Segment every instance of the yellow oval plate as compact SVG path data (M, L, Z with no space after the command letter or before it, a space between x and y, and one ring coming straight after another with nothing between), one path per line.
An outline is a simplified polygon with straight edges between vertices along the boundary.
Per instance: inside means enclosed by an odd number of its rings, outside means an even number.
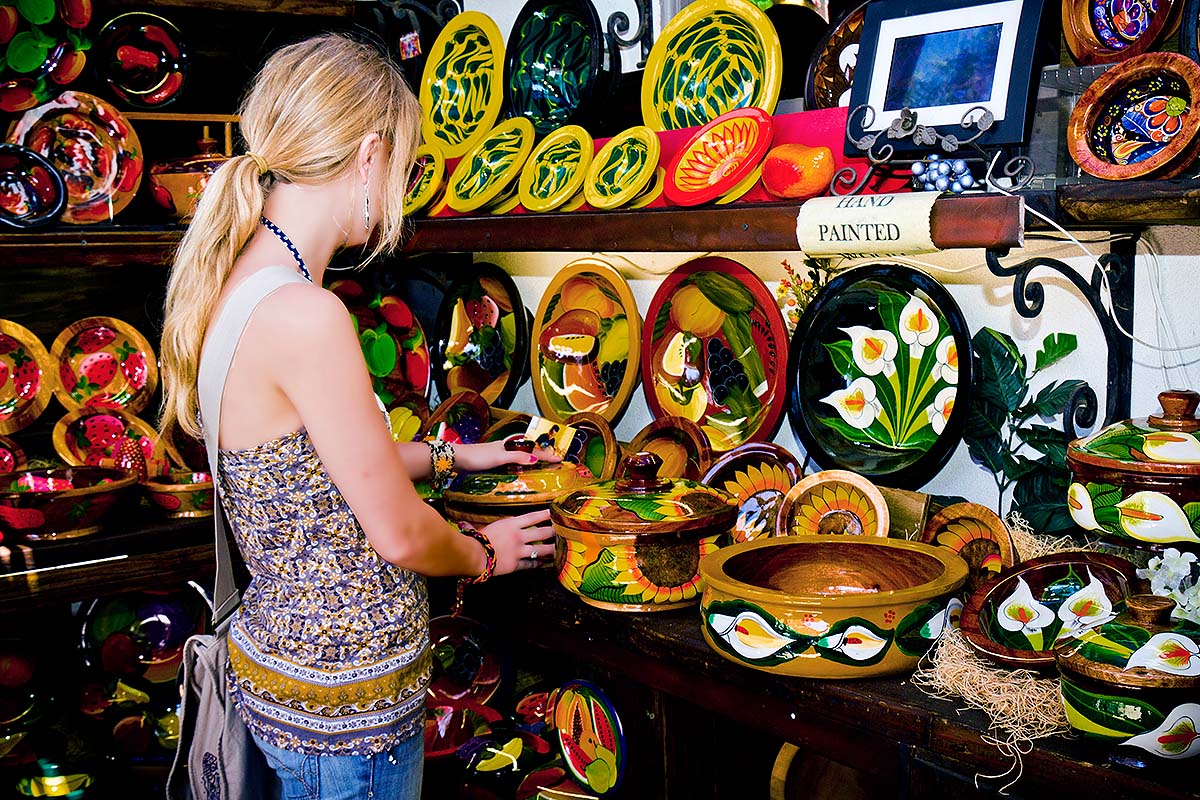
M425 141L440 145L446 158L459 157L468 151L486 135L499 117L503 99L504 46L500 30L491 18L481 12L465 11L451 18L438 36L429 54L422 76L419 98L423 116L422 131Z
M572 198L582 187L594 154L593 139L585 129L577 125L567 125L556 130L545 138L538 146L525 164L519 179L520 201L528 211L547 212L559 207Z
M431 202L444 182L445 170L445 159L440 147L436 145L424 144L418 148L409 178L409 183L404 200L406 214L410 215L419 211Z
M773 114L779 95L782 76L782 54L778 35L764 12L746 0L695 0L674 16L662 31L647 60L642 84L641 103L644 124L655 131L673 130L701 126L736 108L754 106Z
M593 207L599 209L610 209L618 207L638 196L652 179L658 166L661 148L657 135L647 126L633 126L610 139L593 159L588 171L584 186L586 201Z
M450 178L446 197L449 207L455 211L466 212L486 206L500 197L520 173L533 147L534 133L532 123L524 117L510 119L500 123L460 160Z

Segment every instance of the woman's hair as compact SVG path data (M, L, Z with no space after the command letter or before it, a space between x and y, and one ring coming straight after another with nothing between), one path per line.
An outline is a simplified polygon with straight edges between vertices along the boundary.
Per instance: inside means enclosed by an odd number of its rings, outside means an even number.
M409 172L419 140L419 105L396 66L376 46L336 34L325 34L283 48L271 55L253 82L240 108L240 129L248 151L262 159L270 170L264 175L250 154L232 157L211 176L177 252L166 295L164 327L160 352L164 392L161 422L164 430L175 421L188 434L199 438L197 376L203 338L218 299L234 263L258 227L266 199L276 181L313 185L335 180L353 167L363 137L377 132L390 148L374 255L396 248L403 231L403 201Z

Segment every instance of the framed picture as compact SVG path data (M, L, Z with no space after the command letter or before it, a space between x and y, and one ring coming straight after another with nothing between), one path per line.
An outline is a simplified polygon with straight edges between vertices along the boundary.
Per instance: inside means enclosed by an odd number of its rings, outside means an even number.
M846 152L856 154L860 151L850 140L904 124L900 113L907 108L916 114L916 123L965 140L973 136L978 129L961 127L965 116L972 122L983 116L982 108L990 112L995 121L977 141L981 145L1015 145L1025 142L1032 74L1043 7L1043 0L1002 0L993 3L976 0L884 0L867 6L851 97ZM885 139L900 152L929 151L932 145L915 143L912 138ZM854 108L868 104L874 113L853 113Z

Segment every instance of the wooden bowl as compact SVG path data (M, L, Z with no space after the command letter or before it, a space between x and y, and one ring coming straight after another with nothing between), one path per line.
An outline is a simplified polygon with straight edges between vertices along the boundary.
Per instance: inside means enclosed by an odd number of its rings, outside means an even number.
M135 475L124 470L85 466L69 468L24 470L0 475L0 532L7 541L42 541L81 537L98 532L104 519L112 511L137 479ZM27 480L33 482L33 488L18 488L18 482ZM48 485L56 488L40 488Z
M1128 3L1125 15L1120 19L1114 19L1111 13L1111 4L1094 0L1062 0L1062 23L1064 38L1068 48L1077 62L1084 65L1112 63L1125 60L1149 51L1170 33L1179 22L1179 13L1182 3L1171 0L1157 0L1152 11L1149 3Z
M154 506L163 511L168 518L198 518L212 516L214 507L214 485L211 473L185 470L172 470L166 474L150 478L142 483L148 498Z
M790 488L781 501L775 525L775 536L804 535L846 535L876 537L888 537L890 530L890 511L878 488L864 477L846 470L826 470L805 477Z
M967 563L950 550L915 542L869 537L816 536L761 539L724 548L700 563L706 586L701 603L702 632L710 647L729 660L767 672L811 678L864 678L911 670L940 634L952 595L967 581Z

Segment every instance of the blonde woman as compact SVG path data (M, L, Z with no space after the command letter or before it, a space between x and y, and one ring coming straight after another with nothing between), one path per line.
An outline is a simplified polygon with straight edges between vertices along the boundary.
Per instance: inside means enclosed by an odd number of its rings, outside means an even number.
M163 422L200 437L198 418L215 421L220 452L216 469L223 506L252 579L229 629L231 691L236 707L278 778L277 791L287 798L417 798L420 793L424 696L431 669L425 576L468 576L478 579L538 565L553 554L546 512L499 521L479 531L454 529L418 497L412 481L538 458L505 449L503 443L460 446L393 443L377 405L349 315L336 297L321 288L326 265L336 250L368 246L373 255L393 248L401 237L404 184L417 143L418 105L394 65L370 45L329 34L284 48L268 58L239 111L248 154L233 158L213 175L179 250L169 282L162 349L165 392ZM202 403L206 385L220 387L213 402Z

